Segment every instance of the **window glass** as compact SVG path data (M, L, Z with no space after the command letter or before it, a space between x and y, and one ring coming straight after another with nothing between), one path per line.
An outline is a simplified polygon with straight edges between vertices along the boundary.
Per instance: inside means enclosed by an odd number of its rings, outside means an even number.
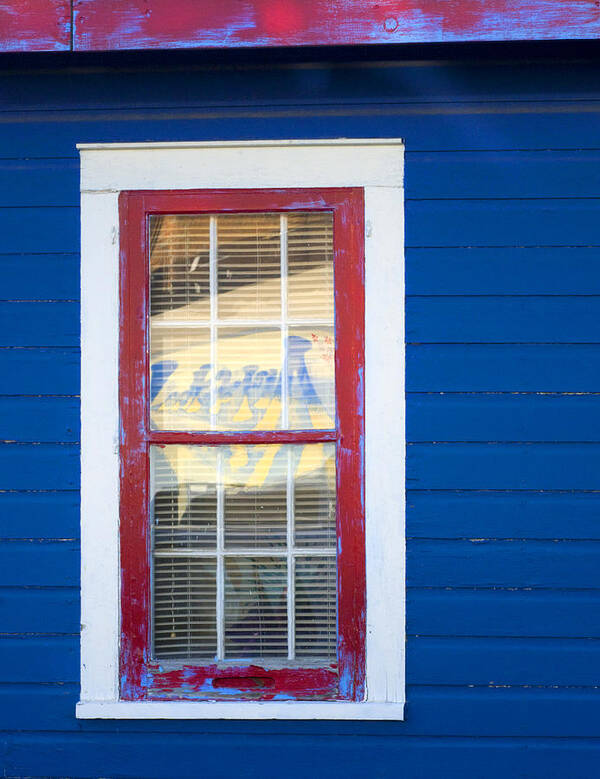
M332 213L328 212L298 212L294 213L163 215L149 217L150 271L151 428L155 430L194 431L225 430L237 431L325 429L335 428L333 253Z
M153 566L154 656L158 659L275 660L288 661L297 657L321 666L336 657L336 548L335 443L212 446L175 444L150 447Z

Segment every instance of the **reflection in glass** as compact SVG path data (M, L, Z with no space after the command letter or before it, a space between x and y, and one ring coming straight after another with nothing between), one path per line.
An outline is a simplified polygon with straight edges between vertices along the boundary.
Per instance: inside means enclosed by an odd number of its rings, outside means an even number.
M212 658L221 660L268 657L281 660L299 657L316 661L335 657L336 625L335 443L208 446L164 445L150 447L153 556L154 651L156 658Z
M167 215L150 217L150 301L151 425L154 430L224 430L333 429L335 423L332 214L328 212L294 212L287 214ZM289 378L282 386L282 374Z
M279 214L234 214L219 216L217 220L217 266L218 270L217 309L219 319L280 319L281 311L280 219Z

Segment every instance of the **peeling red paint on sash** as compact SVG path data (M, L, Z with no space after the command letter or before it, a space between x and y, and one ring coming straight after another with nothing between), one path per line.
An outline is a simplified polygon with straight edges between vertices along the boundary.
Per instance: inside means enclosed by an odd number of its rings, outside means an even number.
M120 524L121 592L120 692L122 700L179 698L287 700L363 700L365 689L366 599L364 469L364 192L358 188L268 190L204 190L180 192L123 192L120 196L120 375L121 467ZM337 532L338 630L337 663L335 667L266 669L250 666L233 668L213 665L162 670L159 662L151 660L150 629L151 597L149 519L149 444L246 444L265 439L255 432L218 433L151 431L149 421L149 393L147 215L153 213L283 212L292 210L333 212L335 280L335 317L336 431L271 431L264 435L274 443L336 440L337 459Z
M600 36L600 8L595 0L257 0L242 3L237 0L181 0L175 5L168 0L74 0L74 50L101 50L171 48L217 48L397 43L596 38Z
M71 0L12 0L7 2L0 2L0 52L32 51L65 51L71 48Z

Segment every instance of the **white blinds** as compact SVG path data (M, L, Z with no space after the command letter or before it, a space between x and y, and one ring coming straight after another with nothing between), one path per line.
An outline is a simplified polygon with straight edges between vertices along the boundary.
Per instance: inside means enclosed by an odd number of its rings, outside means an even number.
M335 657L336 637L335 444L240 445L219 447L172 445L151 447L151 476L154 576L154 655L160 659L197 659L238 660L244 658L309 659L326 662Z
M150 217L151 271L151 421L153 429L187 430L333 429L335 425L332 214L325 212L288 214L171 215Z
M337 608L335 443L204 446L199 444L152 446L150 459L153 574L153 654L162 661L248 661L329 664L335 657ZM333 228L331 212L150 216L150 293L151 423L154 430L222 431L331 430L335 428L333 260Z

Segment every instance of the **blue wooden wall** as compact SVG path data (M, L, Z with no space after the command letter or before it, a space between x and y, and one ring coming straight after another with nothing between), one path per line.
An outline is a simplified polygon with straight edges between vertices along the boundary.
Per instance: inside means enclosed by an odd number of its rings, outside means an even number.
M385 62L320 53L321 62L249 61L153 58L0 62L0 536L0 763L5 776L294 778L551 777L586 779L600 775L600 170L600 62L558 54L551 60L464 59L408 61L385 51ZM78 486L79 326L78 286L79 234L77 142L398 135L406 139L408 469L408 701L405 723L139 722L77 721L79 602Z

